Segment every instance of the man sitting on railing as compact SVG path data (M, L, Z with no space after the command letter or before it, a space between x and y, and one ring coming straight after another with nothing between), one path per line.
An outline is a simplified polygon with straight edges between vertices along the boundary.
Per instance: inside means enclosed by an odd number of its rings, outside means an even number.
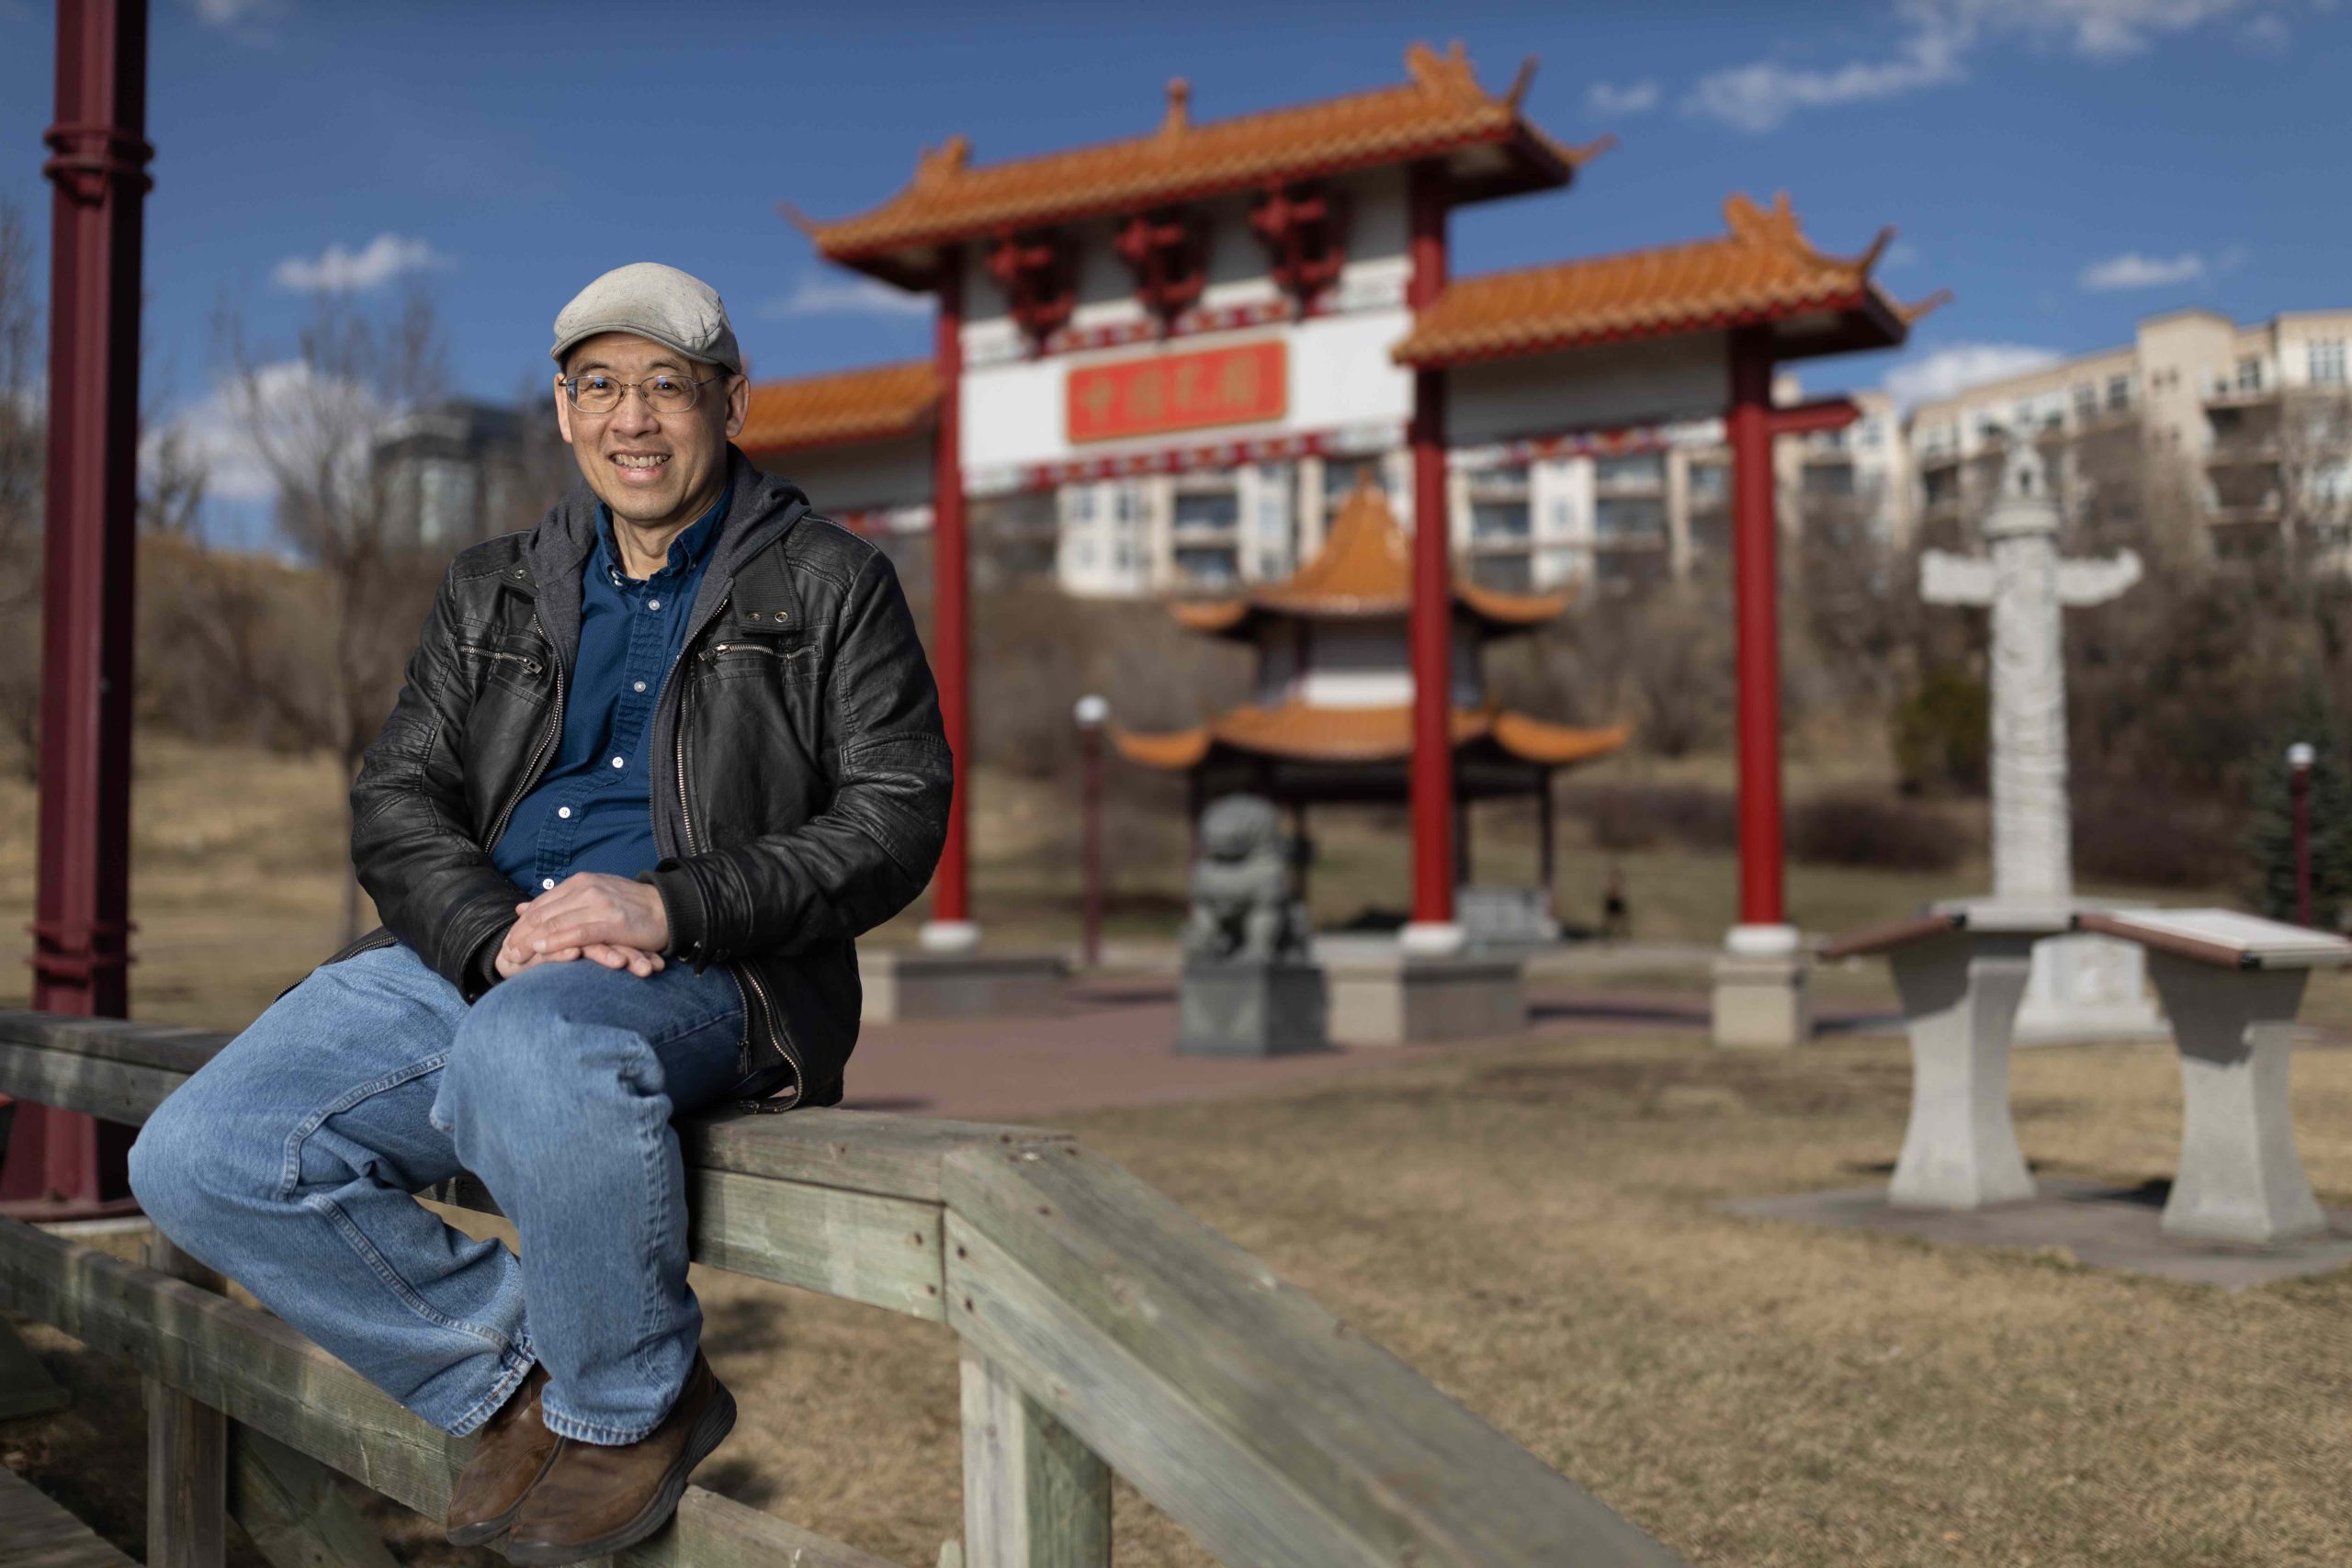
M639 263L596 278L555 320L555 417L585 479L537 526L458 554L434 604L396 705L353 787L354 863L385 923L297 985L160 1108L131 1150L132 1189L166 1235L431 1422L484 1438L451 1494L448 1537L530 1563L566 1563L622 1550L661 1528L695 1466L730 1429L735 1404L699 1351L700 1311L688 1285L684 1170L671 1117L735 1094L783 1105L835 1103L861 1011L853 939L913 900L942 851L952 774L931 674L889 561L733 448L749 397L734 335L717 293L676 269ZM522 1238L522 1255L452 1230L410 1196L464 1169L481 1177Z

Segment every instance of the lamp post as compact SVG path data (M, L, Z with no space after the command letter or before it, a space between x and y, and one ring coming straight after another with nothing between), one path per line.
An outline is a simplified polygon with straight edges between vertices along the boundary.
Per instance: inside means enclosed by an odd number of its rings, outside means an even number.
M1101 847L1102 827L1102 729L1110 713L1106 699L1091 693L1078 699L1073 716L1080 733L1081 765L1082 964L1090 971L1100 964L1103 894Z
M2295 742L2288 748L2286 758L2290 770L2295 876L2297 923L2308 927L2312 923L2312 901L2310 794L2310 773L2315 759L2315 749L2308 742Z

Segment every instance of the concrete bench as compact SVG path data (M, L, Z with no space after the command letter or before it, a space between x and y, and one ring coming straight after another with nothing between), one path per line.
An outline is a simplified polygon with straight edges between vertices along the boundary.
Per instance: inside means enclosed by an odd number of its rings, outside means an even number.
M1926 915L1834 939L1819 950L1823 959L1883 955L1888 960L1904 1010L1914 1067L1911 1113L1888 1196L1893 1206L1959 1211L2033 1199L2037 1191L2016 1137L2007 1097L2009 1053L2020 1000L2028 985L2033 944L2074 929L2074 915L2064 908L1966 901L1937 906Z
M2312 969L2352 964L2352 943L2325 933L2217 908L2078 915L2078 928L2141 943L2149 952L2150 972L2171 1023L2183 1065L2184 1112L2180 1161L2161 1224L2166 1234L2186 1237L2271 1245L2322 1233L2327 1226L2296 1152L2288 1089L2290 1033Z

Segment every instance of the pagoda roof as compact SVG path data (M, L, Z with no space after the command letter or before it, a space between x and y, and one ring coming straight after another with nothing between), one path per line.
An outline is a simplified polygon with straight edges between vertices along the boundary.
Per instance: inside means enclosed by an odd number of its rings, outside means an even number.
M911 434L930 424L941 396L934 364L924 359L752 385L746 422L734 443L747 454L763 454L880 440Z
M1570 148L1536 129L1520 113L1533 60L1503 95L1484 88L1457 41L1443 54L1418 42L1407 50L1405 84L1320 101L1195 124L1189 116L1189 91L1181 80L1171 83L1163 123L1147 135L986 165L972 164L968 140L960 135L921 155L912 183L874 209L831 221L812 221L786 208L825 257L910 288L928 287L936 271L938 248L962 241L1123 213L1367 168L1442 160L1452 176L1456 202L1567 186L1577 168L1613 141Z
M1342 620L1396 617L1410 612L1413 583L1408 543L1381 491L1362 481L1348 497L1317 555L1289 578L1226 600L1181 602L1170 606L1173 615L1187 628L1241 640L1255 637L1261 617ZM1569 593L1517 594L1483 588L1455 576L1452 590L1455 606L1472 615L1488 637L1531 627L1561 615L1572 602Z
M1167 771L1187 771L1215 761L1219 753L1271 761L1387 765L1407 761L1414 750L1411 705L1355 708L1315 706L1291 700L1276 706L1242 705L1195 729L1143 735L1112 725L1112 739L1124 756L1141 765ZM1621 749L1630 737L1630 726L1586 728L1554 724L1502 709L1455 709L1450 718L1453 750L1541 767L1560 767L1593 761Z
M1549 352L1611 342L1780 322L1775 356L1784 358L1894 345L1903 342L1912 322L1944 300L1940 294L1910 308L1895 303L1870 276L1894 232L1883 229L1862 254L1849 257L1826 255L1810 245L1783 192L1768 209L1737 193L1724 203L1727 234L1709 239L1459 279L1417 311L1412 332L1391 352L1396 363L1424 368Z

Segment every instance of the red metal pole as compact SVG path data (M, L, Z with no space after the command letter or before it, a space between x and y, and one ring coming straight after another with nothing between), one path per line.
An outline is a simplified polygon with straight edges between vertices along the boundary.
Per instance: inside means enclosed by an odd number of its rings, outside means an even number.
M1730 351L1731 398L1728 422L1733 469L1741 924L1776 927L1785 923L1783 868L1775 506L1770 417L1771 355L1768 339L1751 329L1732 333Z
M1451 926L1454 916L1454 787L1451 707L1452 626L1444 408L1445 372L1422 368L1414 373L1414 405L1409 432L1414 483L1413 584L1409 632L1413 688L1413 748L1409 784L1413 834L1413 922L1418 925ZM1449 192L1442 168L1424 164L1412 171L1408 304L1417 311L1434 301L1446 281Z
M969 660L969 579L964 482L960 459L961 322L963 307L963 256L960 248L946 247L940 259L933 355L942 393L935 430L933 485L933 664L945 737L953 756L954 787L944 851L933 884L932 921L935 927L961 928L969 920L967 814L970 789Z
M1102 845L1102 748L1100 718L1080 718L1081 758L1081 813L1083 902L1082 908L1082 962L1089 971L1100 967L1103 899ZM1082 709L1100 699L1089 698L1081 701Z
M56 43L56 121L44 136L54 155L43 166L52 189L49 440L44 560L38 872L32 998L35 1010L81 1016L125 1017L128 1010L129 849L138 387L143 197L153 150L143 139L147 12L144 0L59 0ZM63 1218L130 1209L124 1164L132 1129L49 1108L16 1107L0 1196L18 1217Z

